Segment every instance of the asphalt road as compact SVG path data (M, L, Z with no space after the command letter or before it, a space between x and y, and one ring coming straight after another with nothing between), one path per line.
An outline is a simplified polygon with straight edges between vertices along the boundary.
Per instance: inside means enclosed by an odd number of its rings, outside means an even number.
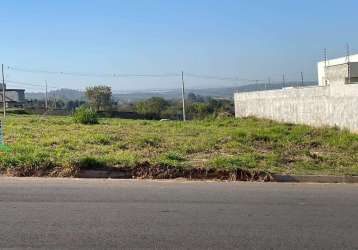
M0 248L88 249L129 248L188 249L358 249L358 184L296 184L199 182L171 181L165 182L147 181L56 179L13 178L0 178Z

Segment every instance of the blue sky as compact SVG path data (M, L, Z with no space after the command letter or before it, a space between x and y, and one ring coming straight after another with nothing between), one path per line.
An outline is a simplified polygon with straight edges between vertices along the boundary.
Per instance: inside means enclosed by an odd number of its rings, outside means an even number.
M251 79L265 79L280 80L284 71L289 80L297 80L302 70L306 80L316 80L316 62L323 59L323 48L327 47L329 58L345 55L345 43L350 42L352 53L358 52L358 35L355 18L358 7L358 1L318 1L313 0L289 1L252 1L205 0L158 1L154 0L108 1L83 1L77 0L49 1L14 1L2 1L0 20L3 39L0 39L0 60L3 64L22 68L58 71L104 73L153 74L178 73L182 70L186 73L192 73L205 75L234 76ZM43 83L46 79L51 86L58 88L62 87L82 89L88 85L101 84L111 85L114 90L176 88L180 86L180 77L159 78L140 78L142 79L83 77L27 73L9 70L5 67L7 80L28 83ZM186 77L187 87L208 87L241 85L245 82L204 80ZM27 87L29 91L39 89L39 87L18 84L8 85L14 87Z

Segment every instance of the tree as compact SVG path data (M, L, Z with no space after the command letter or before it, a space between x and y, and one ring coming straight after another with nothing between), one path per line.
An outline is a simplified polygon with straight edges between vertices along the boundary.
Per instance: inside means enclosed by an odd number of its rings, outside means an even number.
M144 101L138 102L135 107L136 112L139 114L143 115L147 118L152 119L160 119L162 113L170 104L168 101L163 98L159 97L153 97Z
M66 109L67 111L71 111L71 113L74 109L75 111L76 105L75 107L75 102L73 100L69 100L66 104Z
M57 100L56 101L56 107L60 109L63 109L65 106L65 102L61 99Z
M192 93L192 92L187 95L187 100L190 102L196 102L197 100L196 101L197 98L195 94L196 93Z
M198 95L197 95L194 93L190 92L187 97L187 99L188 101L193 103L198 102L205 102L204 98L202 96Z
M212 114L212 113L208 104L209 103L203 103L197 102L195 103L188 103L187 108L187 115L188 119L202 119Z
M107 86L93 86L95 87L90 87L86 88L85 94L91 106L95 108L96 111L102 111L107 109L111 107L112 92L111 87Z

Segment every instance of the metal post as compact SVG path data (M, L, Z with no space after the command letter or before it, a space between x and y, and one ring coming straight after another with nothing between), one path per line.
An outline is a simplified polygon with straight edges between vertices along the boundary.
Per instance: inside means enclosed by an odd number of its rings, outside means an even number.
M347 58L348 74L348 82L346 83L350 84L351 82L351 76L350 61L350 47L348 43L346 45L347 54Z
M0 145L4 145L3 134L3 124L1 120L0 121Z
M2 90L3 108L3 118L1 122L0 120L0 145L4 145L5 144L4 137L4 131L6 114L6 92L4 76L4 66L2 63Z
M349 64L350 62L350 47L348 43L346 45L346 56L347 58L346 59Z
M267 90L267 85L268 85L266 81L264 84L264 89Z
M303 72L301 72L301 86L305 85L304 84Z
M268 81L268 86L270 89L271 83L271 78L269 76Z
M327 50L328 49L324 48L324 60L325 64L324 75L325 75L324 79L325 85L329 85L328 84L326 73L328 64L327 63Z
M4 66L2 63L2 88L3 110L3 124L4 124L6 116L6 93L5 95L6 90L4 76Z
M328 49L324 48L324 55L325 69L327 66L327 50Z
M48 108L48 92L47 81L45 81L45 109L47 112Z
M184 73L182 70L182 107L183 121L186 121L185 103L185 93L184 78Z
M57 107L57 101L55 91L54 93L54 108L56 111Z
M283 74L283 79L282 77L283 83L282 81L283 87L284 89L286 84L285 74Z

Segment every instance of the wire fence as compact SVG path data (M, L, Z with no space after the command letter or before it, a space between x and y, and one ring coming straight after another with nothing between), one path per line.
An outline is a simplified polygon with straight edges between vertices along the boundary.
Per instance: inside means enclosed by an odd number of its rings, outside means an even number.
M19 73L40 75L42 80L37 82L25 81L20 81L13 78L7 79L5 83L9 86L21 87L32 92L41 92L58 90L63 88L64 77L87 78L97 78L117 80L124 79L147 79L151 78L156 79L160 78L167 82L171 82L170 86L175 86L176 84L178 89L180 89L182 84L181 73L144 74L112 73L92 73L78 72L56 71L52 71L37 69L21 68L23 67L6 66L6 70ZM260 91L280 89L291 87L303 87L318 84L314 79L317 78L312 74L306 74L303 72L294 72L289 74L286 73L281 76L269 77L265 79L253 79L235 76L228 76L208 75L192 73L184 73L184 79L187 88L195 88L198 82L203 83L197 89L210 85L210 88L219 88L232 87L241 92L254 91ZM59 77L57 81L62 83L57 84L51 83L46 85L44 79L47 75ZM119 91L115 82L114 84L110 84L115 93ZM170 88L162 88L157 90L163 91L170 89ZM145 92L145 89L140 90Z
M137 101L150 98L155 96L170 99L175 103L182 102L182 114L176 118L185 120L186 99L191 93L201 97L209 97L224 99L222 102L232 102L233 94L237 92L265 91L282 89L290 87L305 87L311 85L318 84L314 81L305 79L314 79L314 76L306 75L302 72L295 72L282 74L282 76L270 76L265 79L258 79L236 76L228 76L199 74L190 72L170 73L128 74L130 73L93 73L43 70L9 66L6 66L6 80L4 80L7 90L23 92L23 107L12 104L15 108L15 112L18 112L17 107L27 113L43 115L68 115L76 109L72 107L78 107L84 103L84 93L85 89L74 89L78 86L72 84L73 87L67 87L67 89L80 91L72 96L64 91L65 86L69 86L69 82L65 81L76 79L76 82L82 82L81 86L89 86L83 82L95 81L106 82L106 84L94 84L97 85L107 85L112 87L113 98L114 102L112 105L121 105L130 104L135 105ZM147 89L119 91L118 86L122 79L128 80L133 78L136 81L153 84L153 79L157 81L161 80L165 87L153 89ZM80 102L70 104L70 101L76 100ZM25 89L28 93L25 98ZM210 98L205 98L206 102Z

